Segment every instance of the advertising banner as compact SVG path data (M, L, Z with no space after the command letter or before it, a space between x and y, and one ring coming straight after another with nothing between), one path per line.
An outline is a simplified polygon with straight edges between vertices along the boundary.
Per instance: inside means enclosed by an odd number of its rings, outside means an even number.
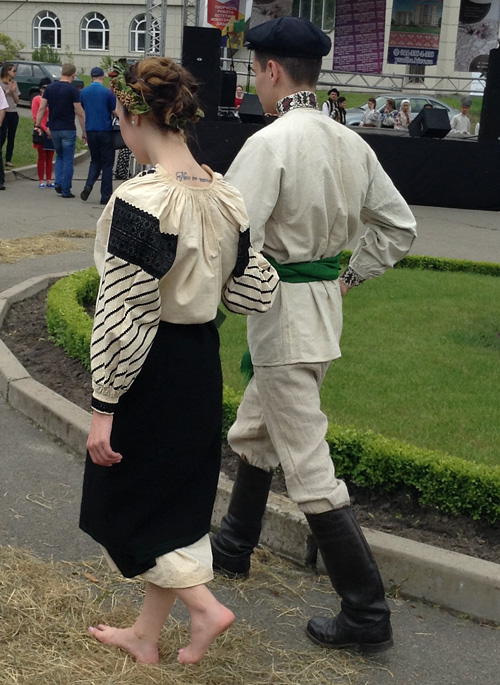
M386 0L362 0L354 3L350 0L337 0L336 7L334 43L333 70L366 73L381 73L383 62Z
M207 6L206 21L202 23L206 26L210 26L221 29L222 34L222 46L233 49L237 49L243 46L245 23L245 14L246 0L207 0Z
M387 63L392 64L431 66L437 64L442 17L443 0L394 0L391 21Z
M456 44L455 63L455 70L462 71L486 73L490 50L497 47L500 19L500 0L461 0Z

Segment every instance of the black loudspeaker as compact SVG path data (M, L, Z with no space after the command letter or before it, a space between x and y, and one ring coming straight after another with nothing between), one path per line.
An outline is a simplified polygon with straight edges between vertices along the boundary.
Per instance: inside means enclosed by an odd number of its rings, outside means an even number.
M238 111L238 115L243 123L248 123L265 124L264 112L258 96L255 94L246 93L244 96Z
M414 120L409 124L409 133L411 137L444 138L451 129L448 113L445 109L423 108Z
M220 106L224 108L235 108L235 94L237 83L237 75L235 71L221 71L221 78Z
M209 28L193 26L184 26L183 33L182 56L182 65L188 67L194 63L206 65L220 66L221 48L222 35L220 30L216 28Z
M198 98L205 116L203 120L212 121L217 120L220 97L221 81L220 59L221 43L221 33L220 29L199 27L185 26L183 32L182 65L192 73L199 85Z
M479 132L478 138L479 142L498 142L500 138L500 49L497 48L490 51L489 56L488 67L485 90L484 90Z

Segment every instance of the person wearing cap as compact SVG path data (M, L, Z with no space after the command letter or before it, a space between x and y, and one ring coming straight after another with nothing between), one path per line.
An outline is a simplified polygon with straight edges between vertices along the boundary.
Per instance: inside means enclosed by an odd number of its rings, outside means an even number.
M86 121L87 141L91 159L87 178L83 191L79 194L83 202L87 200L101 172L101 193L100 204L107 204L113 192L112 179L115 153L113 144L112 121L115 115L116 99L113 93L104 86L104 70L98 66L91 69L91 84L83 89L81 93L81 102L86 115Z
M464 99L461 104L461 112L453 117L450 122L451 128L451 134L457 136L466 136L470 135L470 120L468 116L472 101Z
M82 132L82 141L86 143L85 124L85 115L80 100L80 92L73 84L76 73L76 67L70 63L62 64L60 80L52 82L46 89L41 99L36 118L35 127L41 135L42 131L41 124L47 107L49 107L50 115L48 122L48 126L56 153L55 172L55 190L64 198L74 198L75 196L71 191L74 168L74 159L76 140L75 114L79 121Z
M315 92L323 57L330 52L331 42L325 34L304 18L281 17L250 29L246 36L247 46L254 51L253 66L256 90L265 112L278 111L278 118L248 139L230 167L225 179L242 192L250 220L252 244L264 253L280 274L280 290L271 309L260 317L247 318L248 343L254 373L247 386L234 423L228 434L229 445L240 457L228 511L212 541L214 569L231 577L249 575L251 553L258 542L274 468L281 464L289 495L304 513L318 545L332 583L341 598L341 612L334 618L311 618L306 634L316 643L329 648L358 648L376 653L393 645L390 617L380 573L352 509L345 483L337 477L326 439L328 420L321 410L319 390L331 361L341 356L342 298L354 287L383 273L406 255L417 233L412 213L371 150L359 134L321 114ZM340 254L356 234L361 221L365 229L340 279ZM248 359L244 360L250 376L253 369ZM339 401L349 388L339 388Z
M337 101L339 96L339 92L337 88L333 87L328 91L328 96L327 100L323 103L322 110L323 114L337 120L337 108L338 106Z

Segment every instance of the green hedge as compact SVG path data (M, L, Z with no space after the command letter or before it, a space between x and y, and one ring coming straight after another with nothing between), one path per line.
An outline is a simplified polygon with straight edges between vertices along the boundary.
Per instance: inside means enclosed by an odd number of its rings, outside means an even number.
M395 265L395 268L400 268L446 272L460 272L491 276L500 277L500 264L489 262L479 262L468 260L456 259L452 259L422 255L409 255ZM352 250L346 250L342 252L341 263L343 266L347 265L352 254Z
M90 370L90 342L92 330L92 319L85 310L85 305L95 303L97 296L99 284L99 277L96 269L92 268L87 270L75 273L56 282L49 290L47 298L46 320L50 339L56 344L64 348L69 356L80 360L86 369Z
M404 488L416 496L419 502L451 514L463 514L492 523L500 522L500 467L493 468L468 462L446 454L423 449L369 432L361 432L354 428L330 425L327 438L338 475L364 487L382 486L387 491ZM47 322L51 339L65 348L69 355L79 359L89 369L89 349L92 325L92 320L83 306L96 301L99 279L95 269L90 269L62 279L50 288L47 300ZM448 271L464 271L499 276L500 265L494 264L411 256L399 263L404 267ZM223 437L227 437L227 432L234 421L241 396L225 386L223 401Z

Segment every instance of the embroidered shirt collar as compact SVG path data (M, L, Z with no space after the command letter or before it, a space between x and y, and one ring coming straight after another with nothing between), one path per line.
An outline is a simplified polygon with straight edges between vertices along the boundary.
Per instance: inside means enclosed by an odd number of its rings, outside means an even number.
M300 91L285 97L277 102L276 108L280 117L289 111L300 108L309 108L318 109L318 104L316 94L311 91Z

